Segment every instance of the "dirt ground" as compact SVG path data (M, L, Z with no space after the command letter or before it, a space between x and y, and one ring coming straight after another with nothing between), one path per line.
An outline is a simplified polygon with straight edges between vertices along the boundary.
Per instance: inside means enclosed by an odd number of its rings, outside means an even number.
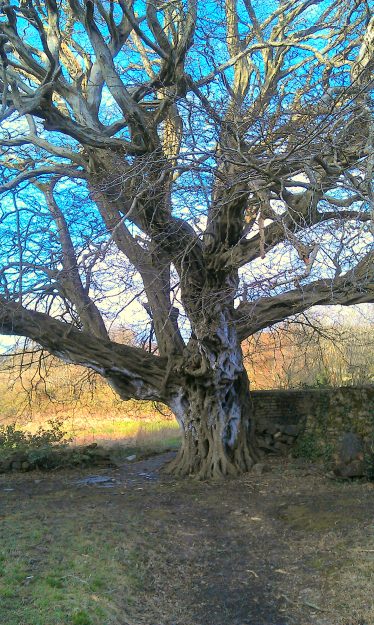
M267 472L259 476L251 474L221 482L199 482L189 479L175 481L158 470L171 455L163 455L111 469L0 475L0 536L3 559L13 556L21 568L17 583L5 592L0 607L0 622L4 625L58 625L68 623L110 625L374 625L374 484L362 481L340 482L330 479L320 467L289 460L273 459ZM84 616L69 621L68 597L74 597L67 570L77 570L71 555L91 561L76 577L75 586L90 587L90 594L84 594ZM59 571L61 582L54 584L54 611L46 618L38 596L37 580L49 580L53 568ZM85 480L93 475L113 480L93 483ZM95 602L101 605L101 613L93 608ZM91 585L100 573L102 582Z

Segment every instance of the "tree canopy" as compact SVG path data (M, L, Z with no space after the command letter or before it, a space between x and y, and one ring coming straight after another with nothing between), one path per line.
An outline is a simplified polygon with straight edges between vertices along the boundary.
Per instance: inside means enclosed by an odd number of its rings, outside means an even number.
M256 455L251 426L240 341L263 328L317 305L366 303L374 300L372 222L373 125L371 107L374 23L368 2L349 0L258 1L170 0L138 1L23 0L0 6L1 110L1 181L0 332L28 337L56 355L99 371L123 397L161 400L173 409L186 434L177 469L209 476L249 469ZM108 323L138 295L151 325L149 351L110 340Z

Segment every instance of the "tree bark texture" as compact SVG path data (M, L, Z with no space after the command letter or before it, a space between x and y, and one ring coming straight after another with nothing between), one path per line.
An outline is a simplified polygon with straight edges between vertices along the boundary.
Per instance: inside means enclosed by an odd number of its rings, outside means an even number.
M185 384L179 396L174 397L170 404L182 428L183 433L182 444L175 460L170 463L167 470L179 476L194 475L201 479L217 478L236 475L250 470L258 457L254 440L248 380L244 370L234 381L225 380L225 373L222 369L218 380L216 374L214 383L205 383L195 378L186 379Z
M221 307L213 295L210 299L211 305L201 310L201 316L196 325L195 332L186 348L182 364L174 369L183 381L173 390L173 379L169 382L172 392L168 398L168 403L180 423L183 433L182 446L176 458L169 466L169 471L179 475L193 474L202 479L217 478L229 475L236 475L250 470L258 457L254 437L248 376L244 367L241 347L233 318L233 306Z

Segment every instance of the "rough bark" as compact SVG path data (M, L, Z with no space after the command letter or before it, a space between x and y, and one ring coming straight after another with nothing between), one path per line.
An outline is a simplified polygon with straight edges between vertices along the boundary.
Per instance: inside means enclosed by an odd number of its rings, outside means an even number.
M183 430L183 439L182 446L175 460L168 469L178 475L194 474L203 479L234 475L250 470L256 460L257 455L254 441L248 378L244 367L241 347L233 317L234 313L233 299L228 291L225 298L213 290L202 295L204 302L194 325L194 332L181 360L177 359L171 373L178 376L178 383L174 387L172 375L168 382L168 403L176 416ZM234 277L229 275L226 283L228 287Z
M218 478L237 475L250 470L258 457L254 439L248 379L244 370L233 380L226 379L227 371L222 369L213 382L202 381L195 377L186 378L179 394L175 395L168 401L182 428L183 433L182 444L177 456L167 467L167 471L179 476L194 475L201 479Z
M33 340L54 355L69 363L77 364L91 369L105 378L123 400L133 398L147 400L164 401L164 394L166 367L166 360L162 358L149 354L141 349L119 344L111 340L95 336L91 333L81 331L72 325L53 318L46 314L35 311L29 310L17 303L4 302L0 296L0 334L6 334L24 336Z

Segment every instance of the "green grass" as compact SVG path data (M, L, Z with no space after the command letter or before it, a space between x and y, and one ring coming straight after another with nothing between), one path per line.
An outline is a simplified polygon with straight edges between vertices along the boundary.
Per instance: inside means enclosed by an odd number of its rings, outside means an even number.
M310 589L313 603L320 606L333 625L356 625L374 623L374 603L372 597L374 578L374 537L372 523L372 484L358 483L337 485L323 477L313 478L288 471L281 460L278 467L287 474L283 477L275 469L266 474L257 496L253 497L253 478L247 476L239 480L206 484L194 480L150 482L125 478L113 489L77 487L75 481L83 475L81 469L49 474L6 475L1 478L0 561L0 624L5 625L169 625L177 622L195 625L209 621L207 615L222 592L223 582L231 589L235 586L239 602L245 591L237 583L237 572L246 567L258 572L259 580L254 582L253 593L262 602L262 586L267 585L292 600L286 607L291 621L306 625L304 604L299 602L300 593ZM273 564L257 569L251 556L259 548L258 567L262 562L262 554ZM217 621L231 625L237 616L230 612ZM275 566L287 574L274 581ZM250 519L262 517L261 523L253 523ZM220 571L229 577L221 580ZM15 489L6 493L8 486Z
M140 545L139 540L138 521L124 511L122 523L109 518L97 520L95 509L86 504L84 511L79 514L65 510L58 514L53 511L53 500L44 497L44 512L40 504L34 517L29 507L27 514L18 512L3 520L2 529L1 552L0 602L1 622L7 625L111 625L121 622L120 613L124 614L126 607L134 602L134 594L143 589L145 582L143 566L145 561L144 548L147 544L147 535L143 531Z
M144 589L150 587L146 576L148 552L152 550L153 536L148 536L137 514L124 510L120 517L112 518L109 507L103 505L102 494L95 493L99 499L95 504L95 495L82 494L83 504L69 488L66 493L42 494L32 504L22 503L0 521L0 623L6 625L117 625L125 621L126 611L136 604ZM105 418L88 420L81 418L64 422L64 428L73 445L95 442L110 446L112 458L120 461L133 454L138 458L180 446L180 433L177 422L166 419L133 419ZM35 431L44 423L40 420L23 426L23 431Z

